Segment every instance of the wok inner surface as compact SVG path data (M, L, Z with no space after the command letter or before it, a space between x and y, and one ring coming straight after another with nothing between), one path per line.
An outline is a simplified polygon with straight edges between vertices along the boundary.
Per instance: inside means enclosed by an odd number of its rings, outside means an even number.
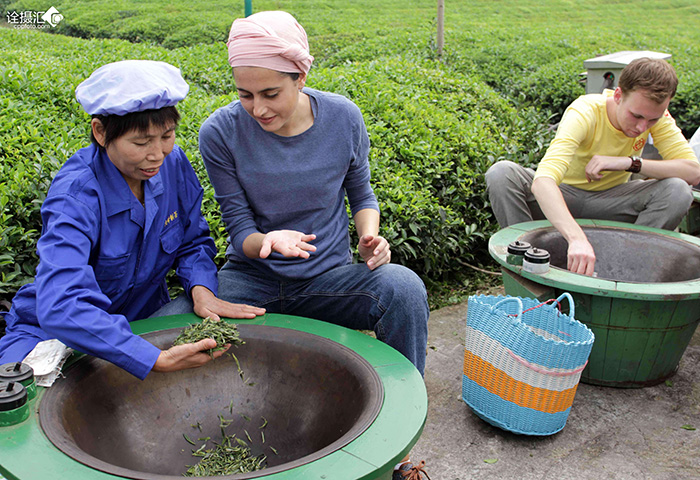
M616 281L635 283L659 283L689 281L700 278L700 247L692 243L666 235L630 228L581 226L596 254L595 272L598 278ZM552 227L535 229L521 236L519 240L528 242L534 247L545 249L550 253L550 266L567 269L567 252L568 244L561 234Z
M238 357L245 381L240 376L234 358L225 355L199 368L164 374L152 372L143 382L106 361L85 355L65 372L65 376L46 392L40 404L40 426L55 446L79 462L109 473L137 479L178 478L198 459L190 454L205 442L197 439L207 437L219 442L222 438L219 415L232 422L226 431L249 443L254 454L266 454L268 468L249 474L239 474L229 478L253 478L285 470L313 461L341 448L362 434L378 415L384 396L381 380L370 364L356 352L340 344L316 335L284 328L256 325L239 325L240 337L247 343L229 350ZM181 329L170 329L142 335L159 348L168 348ZM187 443L185 435L197 445Z

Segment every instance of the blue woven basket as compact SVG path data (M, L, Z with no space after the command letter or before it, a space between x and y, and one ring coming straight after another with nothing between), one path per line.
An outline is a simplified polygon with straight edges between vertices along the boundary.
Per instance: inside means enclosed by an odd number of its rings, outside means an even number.
M473 296L469 298L465 344L463 385L462 392L464 400L479 417L496 426L517 433L531 435L548 435L558 432L565 426L580 378L591 351L595 335L585 325L575 320L573 299L567 292L556 300L556 306L541 302L535 299L505 296ZM570 306L570 315L562 314L557 307L562 298L567 298Z

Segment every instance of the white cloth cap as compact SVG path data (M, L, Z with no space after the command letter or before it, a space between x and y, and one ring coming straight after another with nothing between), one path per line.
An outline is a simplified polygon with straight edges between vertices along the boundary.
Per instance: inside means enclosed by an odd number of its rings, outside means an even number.
M104 65L93 72L91 76L76 88L76 98L89 115L120 115L152 109L158 109L175 105L187 95L189 86L182 77L179 69L165 62L145 60L125 60Z

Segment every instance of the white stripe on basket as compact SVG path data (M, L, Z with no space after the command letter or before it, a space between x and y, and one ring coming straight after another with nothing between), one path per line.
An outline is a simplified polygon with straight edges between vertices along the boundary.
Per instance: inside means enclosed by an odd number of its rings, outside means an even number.
M541 329L528 325L528 328L535 333L547 339L554 340L564 343L571 343L571 340L562 338L543 329ZM563 332L559 332L565 335L567 335Z
M560 369L546 368L538 365L539 372L533 370L515 359L510 351L497 341L482 332L467 325L465 344L466 350L490 363L495 367L514 379L532 386L555 391L563 391L575 387L579 382L582 368L572 369ZM543 369L555 374L553 375L541 373Z

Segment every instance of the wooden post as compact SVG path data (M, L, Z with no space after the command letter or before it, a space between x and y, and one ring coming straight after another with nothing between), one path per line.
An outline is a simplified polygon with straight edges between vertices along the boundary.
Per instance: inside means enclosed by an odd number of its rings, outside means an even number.
M438 0L437 17L437 54L439 59L443 59L442 58L444 43L444 0Z

